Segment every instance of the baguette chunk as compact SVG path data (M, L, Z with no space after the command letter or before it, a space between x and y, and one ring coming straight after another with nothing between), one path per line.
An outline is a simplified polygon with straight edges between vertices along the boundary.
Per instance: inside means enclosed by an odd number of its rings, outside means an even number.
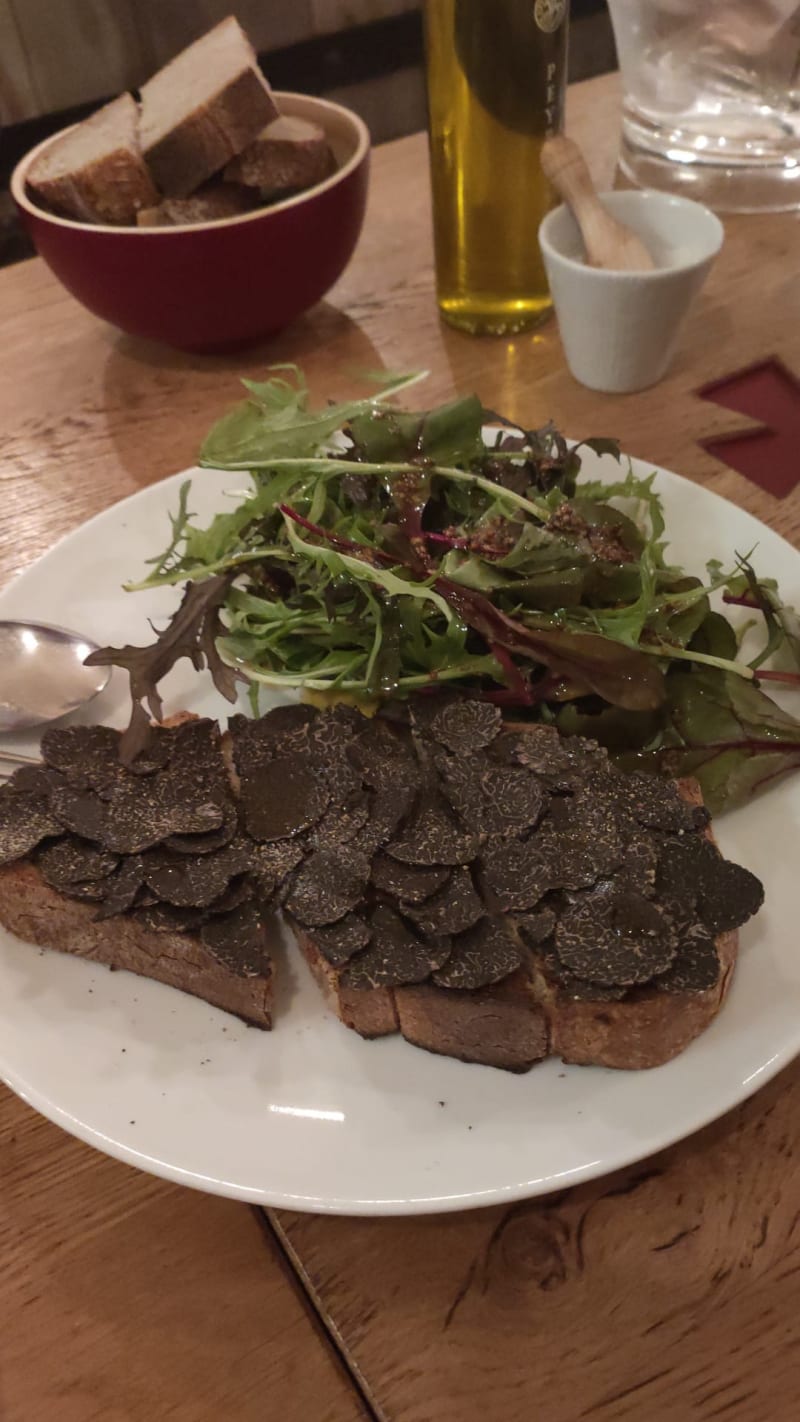
M205 185L187 198L165 198L159 205L142 209L137 216L137 225L141 227L171 227L197 224L226 219L254 210L258 196L250 189L240 184L217 181Z
M122 225L136 224L138 211L156 205L159 196L139 147L137 106L130 94L123 94L51 144L31 166L28 175L28 184L33 194L54 212L83 222Z
M257 63L255 52L236 19L230 16L190 46L141 87L140 137L143 152L157 187L168 197L187 197L253 141L263 127L278 115L277 105Z
M335 170L335 161L323 129L318 125L298 117L281 115L263 129L254 142L225 168L226 180L239 182L259 190L263 198L272 198L282 193L306 189L325 180Z

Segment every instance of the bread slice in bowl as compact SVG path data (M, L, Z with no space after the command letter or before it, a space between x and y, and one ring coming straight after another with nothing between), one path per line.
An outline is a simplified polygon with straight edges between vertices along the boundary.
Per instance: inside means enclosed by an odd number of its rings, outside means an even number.
M138 212L158 203L159 196L141 151L138 133L138 108L132 96L126 92L48 145L28 169L27 182L33 194L54 213L84 222L120 225L136 224Z
M168 197L186 197L221 169L255 139L264 126L278 116L278 108L268 84L259 69L255 52L237 20L230 15L173 59L141 87L140 136L143 154L157 187Z
M335 161L322 126L297 116L281 115L266 126L254 141L226 166L224 175L226 180L244 184L258 190L263 198L270 199L283 194L308 188L330 176L335 168Z

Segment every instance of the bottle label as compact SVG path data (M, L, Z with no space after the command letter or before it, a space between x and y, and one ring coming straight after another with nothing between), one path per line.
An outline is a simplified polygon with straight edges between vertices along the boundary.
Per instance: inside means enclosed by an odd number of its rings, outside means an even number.
M555 32L563 22L567 7L567 0L535 0L534 7L534 18L537 25L543 32L549 34Z

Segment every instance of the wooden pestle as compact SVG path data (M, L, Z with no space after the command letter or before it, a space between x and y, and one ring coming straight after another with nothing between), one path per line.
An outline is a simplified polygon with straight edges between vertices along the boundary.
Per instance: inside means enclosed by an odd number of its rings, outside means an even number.
M581 231L589 265L610 270L638 272L653 270L656 263L639 237L610 214L599 199L582 152L576 143L564 135L556 135L546 140L542 148L541 165L546 176L572 211Z

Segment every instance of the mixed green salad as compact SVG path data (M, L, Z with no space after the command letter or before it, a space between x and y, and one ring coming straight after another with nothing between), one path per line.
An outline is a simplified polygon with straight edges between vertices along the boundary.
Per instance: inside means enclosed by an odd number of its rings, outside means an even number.
M313 410L301 371L281 365L263 382L244 381L248 396L217 423L202 446L201 464L249 476L250 490L237 505L199 528L190 512L191 484L183 484L169 544L140 586L187 584L180 610L151 648L105 649L98 658L128 668L135 702L128 753L143 741L150 711L159 714L158 681L180 656L209 667L220 690L232 699L238 676L249 680L255 705L260 686L349 698L367 704L447 685L500 704L516 719L534 718L602 741L624 765L672 775L697 775L712 813L740 803L773 779L800 766L800 723L766 695L763 684L776 680L800 686L800 623L771 580L756 576L749 550L739 550L728 564L709 562L705 579L689 575L668 558L663 508L652 477L641 480L622 467L614 484L580 478L582 447L621 458L615 441L592 439L572 448L552 426L530 431L510 423L471 396L419 413L388 404L420 376L381 377L377 394ZM713 593L752 610L749 642L757 631L757 647L745 655L740 630L709 602Z

